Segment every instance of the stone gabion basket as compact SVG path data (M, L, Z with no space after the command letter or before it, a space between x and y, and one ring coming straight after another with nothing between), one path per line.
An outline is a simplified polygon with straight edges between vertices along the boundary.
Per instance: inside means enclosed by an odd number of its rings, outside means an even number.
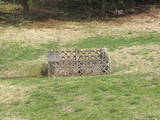
M104 74L108 72L109 66L109 58L107 54L107 52L105 48L101 49L91 49L73 50L67 50L53 51L49 51L47 58L48 60L48 76L62 75L66 76L75 75L80 75L97 74Z

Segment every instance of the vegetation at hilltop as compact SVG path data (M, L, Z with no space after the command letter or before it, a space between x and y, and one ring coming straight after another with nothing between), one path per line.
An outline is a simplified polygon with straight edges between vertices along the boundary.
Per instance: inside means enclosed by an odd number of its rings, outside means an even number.
M74 11L85 12L83 13L88 12L92 15L98 15L99 13L99 16L104 16L108 14L109 15L120 15L128 13L131 9L140 5L151 4L157 4L160 2L157 0L2 0L5 1L16 4L20 4L23 6L24 10L24 14L27 14L29 11L29 6L37 7L37 8L50 10L54 10L54 8L58 8L62 9L62 8L66 10L69 9L74 12Z

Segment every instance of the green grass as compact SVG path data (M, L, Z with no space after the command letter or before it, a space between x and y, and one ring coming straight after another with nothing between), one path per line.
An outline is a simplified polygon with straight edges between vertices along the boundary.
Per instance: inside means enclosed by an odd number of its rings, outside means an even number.
M4 109L0 111L0 114L3 118L5 115L5 109L7 109L7 114L15 116L19 116L22 118L30 120L67 120L102 120L106 119L111 120L121 120L126 119L130 120L153 119L160 119L160 88L160 79L156 76L151 75L153 74L125 74L123 75L103 75L93 76L71 77L67 77L43 78L27 78L13 79L5 81L0 81L1 84L8 83L13 86L17 86L26 87L34 86L33 89L25 93L28 98L24 101L19 101L9 104L0 104ZM144 79L147 77L151 78L148 80Z
M18 61L28 61L37 59L42 55L48 54L46 53L52 48L53 50L58 49L58 43L52 42L40 44L40 45L36 47L34 46L28 45L27 46L25 42L16 42L10 43L2 42L1 44L2 48L0 50L0 62L1 66L3 64L8 64Z
M144 49L131 53L134 55L147 55L151 52L153 52L151 50L144 48Z
M11 73L13 72L11 71L16 71L16 73L14 73L14 76L40 76L40 70L42 66L42 61L43 61L45 61L41 59L41 61L39 60L38 59L42 56L46 56L49 50L55 50L59 49L59 47L58 43L54 42L50 42L37 45L38 46L30 45L29 45L24 42L13 42L9 43L5 42L2 42L0 46L2 46L2 48L0 48L0 77L3 77L6 72L7 71Z
M21 8L21 6L19 5L14 4L6 3L0 1L0 10L9 10L7 11L15 10Z
M141 45L153 43L152 44L160 43L160 36L157 34L150 33L145 36L141 36L132 38L115 37L107 36L99 36L92 38L88 38L83 40L77 41L79 42L70 43L66 45L60 47L59 45L58 43L52 42L45 43L41 44L36 47L34 46L26 45L26 43L22 42L18 42L10 43L2 42L0 45L4 47L0 49L0 63L3 64L7 64L11 62L17 61L28 60L33 60L38 58L42 55L44 55L48 52L47 51L52 49L55 50L60 49L61 47L74 48L100 48L105 47L110 50L115 50L122 47L128 46Z
M0 120L11 119L42 120L135 120L160 119L160 80L159 73L143 73L132 73L128 74L124 73L117 74L117 71L122 71L131 66L119 65L119 68L115 68L110 74L106 75L85 76L71 77L55 77L51 78L43 77L24 77L5 79L0 79L0 96L0 100L5 100L10 102L0 102ZM58 43L52 42L34 45L29 45L24 42L19 42L11 43L1 42L0 55L0 72L4 72L9 69L18 71L22 74L26 72L29 75L39 74L39 64L36 63L41 56L45 56L50 49L56 50L62 47L73 48L98 48L105 47L112 51L125 47L137 45L140 46L151 44L159 44L160 40L158 34L152 33L146 33L145 35L129 38L106 36L99 36L92 38L87 38L87 39L61 46ZM147 56L150 51L147 49L143 49L139 51L131 54L134 55L143 55ZM7 99L2 90L5 89L7 97L16 98L13 100ZM15 99L19 96L23 96L22 99ZM7 85L7 87L3 87L3 85Z
M82 40L80 40L77 42L67 44L66 47L77 48L102 48L106 47L108 50L112 50L112 51L116 49L118 49L122 47L126 47L139 45L143 45L153 43L151 44L156 43L154 44L159 43L160 43L160 35L155 33L146 33L135 37L129 38L122 37L106 36L102 36L92 37Z
M1 59L0 57L0 63L3 64L16 61L19 60L32 60L38 58L42 53L43 52L42 49L32 47L28 46L24 46L25 43L17 42L19 43L2 43L3 48L1 49L0 50Z
M60 44L55 42L51 42L40 44L34 44L34 45L23 42L6 42L1 40L0 43L0 120L156 120L160 119L160 78L158 70L159 64L154 57L150 56L153 50L146 48L131 53L127 53L127 55L138 55L151 62L155 62L158 66L153 66L157 70L150 72L142 71L138 73L133 72L129 73L124 71L130 68L135 69L134 63L126 65L120 64L116 61L112 61L113 67L112 72L106 75L85 76L69 77L55 77L49 78L40 76L40 68L48 51L52 49L53 50L64 48L74 48L78 49L85 48L101 48L105 47L114 54L114 50L132 46L139 46L160 44L160 34L156 33L136 33L136 36L130 32L126 35L131 37L111 36L101 36L91 37L60 46ZM21 6L14 5L0 2L0 10L8 11L21 9ZM18 27L23 27L20 23ZM30 5L32 4L30 0ZM4 18L0 16L3 20ZM28 77L33 76L35 77Z

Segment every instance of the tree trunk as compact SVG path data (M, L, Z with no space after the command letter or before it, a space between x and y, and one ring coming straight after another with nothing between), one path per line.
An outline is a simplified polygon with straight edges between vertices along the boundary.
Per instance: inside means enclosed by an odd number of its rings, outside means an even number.
M103 16L104 17L106 13L106 0L102 0L101 12L101 16Z
M28 0L22 0L22 4L21 2L23 9L23 14L26 15L29 13L29 9Z

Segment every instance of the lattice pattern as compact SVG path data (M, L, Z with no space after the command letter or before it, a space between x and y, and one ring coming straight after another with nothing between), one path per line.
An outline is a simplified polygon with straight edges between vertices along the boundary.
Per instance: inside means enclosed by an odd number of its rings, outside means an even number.
M109 64L109 59L107 55L106 49L85 49L81 50L69 50L53 51L49 52L48 58L50 58L48 64L48 72L49 76L56 75L66 75L64 76L71 75L78 75L95 74L101 74L106 73L108 72ZM56 57L55 55L56 52ZM53 62L52 60L53 57Z

